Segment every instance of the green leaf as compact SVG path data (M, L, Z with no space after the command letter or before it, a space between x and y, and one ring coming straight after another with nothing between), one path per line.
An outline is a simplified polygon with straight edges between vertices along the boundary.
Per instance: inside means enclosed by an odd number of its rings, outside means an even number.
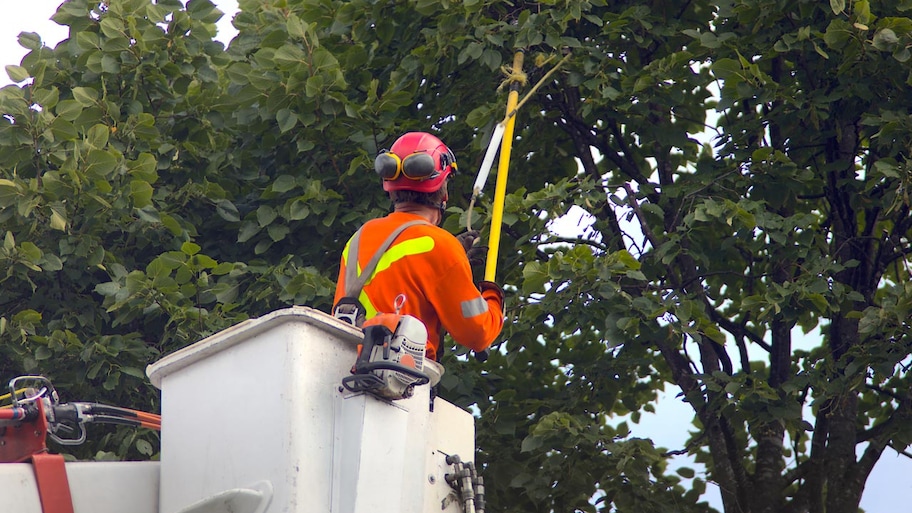
M681 467L676 470L677 474L687 479L691 479L695 477L695 473L693 469L686 467Z
M181 252L189 256L197 255L201 249L199 245L192 242L186 241L181 246Z
M283 240L291 230L287 225L280 225L272 224L267 227L267 232L272 240L276 242Z
M303 22L296 14L291 14L286 21L286 28L290 36L302 39L306 39L309 26L306 22Z
M56 107L56 112L59 117L68 121L73 121L83 112L83 105L79 102L75 100L65 100L58 103Z
M310 98L321 97L326 86L323 75L316 75L308 78L305 83L305 95Z
M147 223L153 224L157 224L161 222L161 218L159 212L151 205L147 205L143 207L135 209L135 213L139 219Z
M15 65L7 65L5 68L7 74L12 81L17 83L22 82L30 78L28 71L24 67Z
M111 151L107 151L98 149L93 149L88 152L86 160L86 174L90 176L104 178L111 174L120 164L118 157Z
M202 254L198 254L193 257L195 265L201 268L206 269L212 269L218 265L217 261L210 257Z
M633 270L637 270L641 268L641 263L631 254L626 250L621 250L615 253L615 254L620 262L625 265L626 268Z
M127 167L135 177L146 181L150 183L154 183L158 177L156 172L157 162L154 156L149 153L142 153L137 156L135 160L126 162Z
M190 14L192 19L200 21L204 23L215 23L222 18L223 14L210 0L191 0L187 2L187 10Z
M237 285L232 285L225 283L219 283L214 287L212 291L215 296L217 301L221 303L230 303L236 300L238 296L239 288Z
M824 40L829 48L836 50L843 49L851 39L853 34L849 24L841 20L833 20L828 26L824 35Z
M241 243L246 242L256 235L260 230L260 226L256 223L246 221L242 223L238 233L238 237L237 242Z
M89 107L95 105L98 98L98 91L92 88L86 87L75 87L72 91L74 99L83 107Z
M80 136L76 128L73 124L62 117L56 117L50 126L50 130L53 135L55 141L75 141Z
M293 44L286 44L276 51L273 58L278 65L283 65L287 66L305 63L307 59L306 56L301 48Z
M298 198L291 202L288 209L287 219L291 221L299 221L305 219L309 216L311 211L307 201Z
M284 133L294 128L298 121L298 116L289 109L281 109L276 113L276 118L281 132Z
M539 262L532 261L527 263L524 267L522 272L523 280L522 289L524 294L529 294L543 291L545 283L551 279L547 272L547 268Z
M885 51L892 51L899 41L899 39L894 31L889 28L884 28L876 32L873 38L873 44L878 50Z
M106 16L101 19L99 26L103 34L109 38L119 37L125 35L123 22L118 18L110 16Z
M147 182L140 180L130 180L130 194L135 208L141 209L147 206L151 205L152 196L154 191L151 185Z
M24 309L13 316L13 321L17 323L23 324L34 325L42 320L42 315L38 312L33 309Z
M53 356L53 352L46 346L39 346L35 351L35 359L39 361L46 360Z
M264 227L270 224L275 220L278 215L274 208L267 205L261 205L257 210L256 214L258 223L260 227Z
M39 261L43 254L40 248L39 248L33 243L29 241L25 241L20 244L20 250L23 256L25 256L29 261L33 263Z
M39 34L34 32L19 32L17 39L19 45L28 50L36 50L40 49L42 45L41 38Z
M534 451L542 446L542 439L543 438L531 435L523 439L521 443L521 452L525 453Z
M216 202L216 210L219 216L229 222L240 222L240 215L238 209L232 202L225 199L223 199Z
M287 192L293 189L296 185L296 181L294 177L290 175L281 175L274 181L271 187L274 192L280 193Z
M43 257L41 264L41 268L47 271L54 272L63 269L63 262L57 255L46 253Z
M50 227L55 230L66 231L67 227L67 222L65 216L61 212L56 209L52 209L50 219Z
M742 74L743 70L739 61L731 58L724 58L714 61L711 67L712 70L715 75L724 80L732 79Z
M160 218L162 223L168 230L172 235L180 235L183 233L183 229L178 221L173 217L169 215L162 215Z
M141 379L145 379L146 377L145 373L140 369L133 367L125 366L127 367L121 367L120 369L122 373L131 376Z
M100 38L98 34L94 32L85 31L81 31L76 34L76 42L79 49L83 51L86 56L98 55L92 51L100 49Z
M107 125L101 124L96 124L87 131L86 138L86 142L91 146L98 149L104 149L107 145L110 133L110 129Z

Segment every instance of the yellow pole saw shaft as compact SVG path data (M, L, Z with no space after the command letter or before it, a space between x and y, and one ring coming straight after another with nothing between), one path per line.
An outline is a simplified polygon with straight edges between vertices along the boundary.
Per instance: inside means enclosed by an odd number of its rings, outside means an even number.
M502 140L498 168L492 214L492 222L490 231L489 246L484 277L485 281L494 281L496 272L498 254L509 166L516 115L512 115L517 106L519 95L520 81L513 81L510 85L506 110L507 119ZM512 74L520 73L523 65L524 55L523 51L517 51L514 56Z

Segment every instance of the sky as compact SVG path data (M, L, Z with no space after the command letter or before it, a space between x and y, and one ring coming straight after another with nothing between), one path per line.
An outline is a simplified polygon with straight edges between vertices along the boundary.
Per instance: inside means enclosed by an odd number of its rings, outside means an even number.
M48 46L53 46L68 35L68 27L62 27L50 20L62 0L28 0L28 9L17 9L15 15L0 16L0 65L19 65L27 50L18 45L17 37L20 32L37 32ZM868 513L901 513L909 510L908 498L912 493L912 460L888 450L882 457L868 481L861 506ZM631 426L636 436L652 438L657 445L672 450L682 449L688 437L687 433L693 413L690 408L671 393L659 402L656 414L644 413L640 424ZM237 8L237 0L212 0L227 15L218 22L219 33L217 38L227 44L236 32L229 23ZM721 502L718 496L718 490L710 486L706 498L715 507L721 511ZM4 69L0 69L0 86L12 83ZM692 466L683 458L679 460L682 465ZM580 222L577 216L570 223Z

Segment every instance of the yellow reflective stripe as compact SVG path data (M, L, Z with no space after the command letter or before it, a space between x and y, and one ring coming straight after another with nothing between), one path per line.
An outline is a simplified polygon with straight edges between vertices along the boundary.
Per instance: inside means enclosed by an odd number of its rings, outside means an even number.
M433 250L434 246L434 241L432 237L428 236L422 236L413 239L401 242L390 247L379 261L376 269L371 279L380 272L387 269L398 260L410 255L415 255L429 252Z
M380 272L387 269L394 263L400 259L410 255L416 255L432 251L435 245L432 237L428 236L423 236L408 240L394 245L389 248L379 261L371 279ZM343 250L343 265L347 264L350 240ZM361 273L360 261L357 265L359 277ZM370 283L369 279L366 283Z
M365 319L369 319L377 315L378 313L377 309L374 307L366 293L362 289L362 291L359 297L359 300L365 310Z
M378 273L387 269L395 262L407 256L425 253L432 251L435 246L434 239L429 236L423 236L401 242L390 247L384 254L379 261L373 275L366 281L365 287ZM365 309L365 315L368 319L378 314L378 312L363 288L359 296L359 300ZM343 265L347 264L350 240L343 250ZM359 277L361 273L360 262L359 261L357 267Z
M351 241L351 237L344 247L343 250L342 254L343 262L347 261L347 257L349 252Z

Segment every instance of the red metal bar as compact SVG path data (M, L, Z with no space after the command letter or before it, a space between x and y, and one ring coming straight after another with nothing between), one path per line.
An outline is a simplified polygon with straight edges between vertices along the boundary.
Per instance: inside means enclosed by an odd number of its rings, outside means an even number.
M56 454L38 453L31 457L34 469L43 513L74 513L74 509L63 456Z

